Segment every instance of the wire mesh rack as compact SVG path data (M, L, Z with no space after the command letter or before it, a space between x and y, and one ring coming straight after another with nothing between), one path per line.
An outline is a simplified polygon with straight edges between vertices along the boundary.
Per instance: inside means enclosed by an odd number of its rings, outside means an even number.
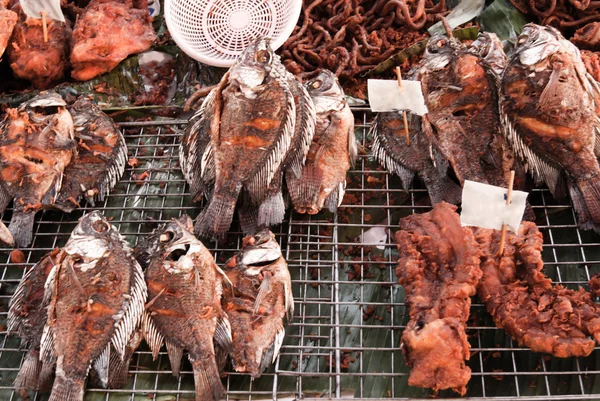
M260 379L251 381L249 376L236 373L229 366L223 380L227 391L225 398L233 400L272 399L331 399L350 398L431 399L431 391L411 387L407 384L409 368L405 366L400 346L400 337L408 320L403 288L397 284L395 270L398 254L389 234L396 231L399 218L412 213L422 213L431 209L426 191L418 187L407 192L402 189L398 178L382 170L370 155L368 131L372 116L367 108L354 108L357 135L361 142L361 155L355 169L349 172L346 196L338 212L307 216L290 213L283 224L273 229L286 257L293 280L295 316L288 326L280 357ZM550 400L600 399L600 353L597 347L589 357L560 359L534 353L517 345L500 329L496 328L481 302L475 297L467 331L472 348L469 364L473 372L465 399L527 399ZM179 169L177 151L184 120L121 123L131 156L140 164L128 168L117 186L102 204L97 205L133 245L160 223L185 213L196 216L202 206L191 203L189 193ZM532 191L530 196L544 240L545 273L568 288L586 285L591 275L600 271L600 235L577 229L574 212L568 202L557 203L546 189ZM27 260L21 264L10 263L9 248L0 253L0 400L15 400L21 397L11 387L24 355L19 339L6 334L6 318L9 300L23 274L47 252L65 243L80 216L91 208L83 208L68 215L54 211L45 211L38 215L32 247L22 249ZM149 400L165 401L194 399L193 374L185 360L180 377L172 377L166 351L155 362L144 343L132 358L129 381L125 389L109 390L88 387L85 400ZM219 263L223 263L239 249L243 237L236 222L224 241L206 243ZM47 394L29 393L31 400L47 400ZM457 398L453 392L443 391L436 395L442 398ZM9 209L2 218L6 223L10 217Z

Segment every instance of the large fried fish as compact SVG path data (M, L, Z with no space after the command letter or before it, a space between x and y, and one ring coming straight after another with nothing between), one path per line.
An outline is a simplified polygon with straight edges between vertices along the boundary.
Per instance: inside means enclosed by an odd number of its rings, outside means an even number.
M419 73L426 105L429 111L423 118L423 131L430 137L435 139L441 152L450 163L462 185L465 179L500 186L507 186L510 169L503 165L502 142L498 104L497 79L488 67L481 56L474 54L465 46L453 38L448 38L441 35L434 35L429 42Z
M195 232L203 236L217 236L226 232L231 223L236 203L242 189L247 193L252 204L259 205L266 199L269 186L289 150L294 134L296 110L293 94L286 76L282 74L281 63L274 54L268 39L256 39L240 56L236 63L223 78L218 88L207 98L183 138L180 159L184 174L196 194L207 187L204 183L214 182L214 188L208 205L196 219ZM197 131L210 127L210 140L206 141L206 133Z
M82 217L63 250L47 281L47 294L50 298L47 323L42 337L41 356L43 361L56 360L56 376L49 401L82 401L84 392L84 385L90 366L95 369L103 383L107 383L111 356L114 352L122 359L131 336L141 323L147 292L142 270L124 239L99 211L95 211Z
M243 241L243 248L226 265L226 273L233 287L226 286L223 301L223 306L230 320L233 340L230 356L236 371L250 373L254 379L258 377L276 360L285 335L284 318L292 316L294 307L290 276L287 266L275 237L269 230L263 230L255 236L246 236Z
M317 214L324 206L334 212L343 200L345 189L347 172L354 163L357 156L357 145L354 130L354 117L346 100L342 89L335 75L330 70L322 70L317 77L307 83L306 87L314 103L317 115L315 133L300 177L291 171L286 173L286 181L295 210L300 213Z
M40 358L40 346L43 329L47 321L47 309L49 299L44 297L44 288L46 280L59 257L59 248L46 255L24 275L9 303L8 320L8 332L17 334L22 339L22 345L29 348L20 370L13 384L15 389L40 390L45 391L49 390L50 381L53 370L53 363L43 364Z
M502 79L501 102L506 129L506 134L519 158L525 163L536 180L546 184L555 197L560 198L565 194L565 180L581 227L600 229L600 168L597 157L599 147L597 134L598 124L597 110L600 106L598 85L587 73L578 49L553 28L529 24L524 27Z
M178 376L184 350L188 350L188 356L193 368L197 401L209 401L219 400L224 390L220 378L219 367L216 360L216 354L227 354L231 343L231 333L228 319L221 307L221 299L223 291L222 281L227 279L215 262L213 257L200 241L190 232L193 228L191 219L186 215L156 230L144 244L152 248L140 249L135 254L148 256L149 265L146 270L146 278L149 294L147 310L149 317L144 326L145 336L156 357L164 338L171 365L173 375Z
M102 201L123 174L127 159L127 148L122 134L111 118L101 111L99 107L86 98L81 97L69 109L73 118L75 139L78 143L77 148L77 157L65 168L63 183L58 197L54 206L62 211L71 212L84 197L93 207L95 200Z
M0 126L0 210L4 210L11 200L14 200L13 213L9 229L13 236L17 247L28 246L31 242L35 214L40 208L52 206L62 185L63 172L74 156L77 144L73 139L73 121L64 101L57 93L45 92L24 103L17 109L9 109Z

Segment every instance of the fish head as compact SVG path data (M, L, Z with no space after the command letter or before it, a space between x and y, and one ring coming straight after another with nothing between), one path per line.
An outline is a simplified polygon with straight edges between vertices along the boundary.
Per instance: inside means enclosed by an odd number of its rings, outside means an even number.
M495 33L485 32L480 32L477 38L469 47L469 52L482 58L492 71L498 76L500 76L508 64L508 60L501 41Z
M432 71L437 71L445 68L449 64L452 59L456 57L457 53L464 46L457 39L440 34L435 34L430 39L427 45L423 59L423 63L421 68L421 72Z
M331 111L338 111L342 109L346 103L343 90L335 74L329 70L323 68L317 76L305 84L305 88L311 97L315 106L316 111L318 114Z
M525 66L533 66L544 61L553 54L559 51L566 41L559 31L552 27L546 26L542 26L531 23L524 26L522 31L517 40L514 51L513 58L517 58L520 63Z
M246 97L253 97L253 94L261 91L264 87L263 83L271 72L275 63L278 63L278 59L275 54L271 46L271 38L258 38L245 49L239 56L237 61L231 68L229 72L229 80L230 84L236 86Z
M121 239L117 229L111 225L104 215L99 211L94 211L81 217L78 224L73 231L69 240L64 248L65 253L70 256L73 261L79 262L79 268L85 270L94 267L98 260L110 251L111 243L116 239Z
M47 141L52 148L57 149L72 149L76 145L73 141L74 137L74 126L72 117L70 113L67 109L66 103L60 95L55 92L50 91L43 92L26 102L19 107L19 112L23 112L27 114L29 121L37 125L47 127L40 134L39 140Z
M205 249L202 244L191 232L193 229L193 223L189 216L185 215L177 219L174 219L166 225L160 228L155 234L157 238L156 246L161 257L163 268L171 273L186 273L193 270L195 265L194 261L198 256Z
M277 242L274 234L270 231L266 229L253 236L247 236L244 240L244 245L238 256L238 266L246 270L246 274L258 274L263 267L268 266L282 257L281 248Z

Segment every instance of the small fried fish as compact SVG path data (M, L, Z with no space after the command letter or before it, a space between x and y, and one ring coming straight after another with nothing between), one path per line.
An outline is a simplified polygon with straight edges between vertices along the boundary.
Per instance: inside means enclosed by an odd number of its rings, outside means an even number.
M357 145L354 130L354 117L346 100L342 89L335 75L330 70L322 70L315 78L307 83L306 87L314 103L317 115L315 133L300 177L289 170L286 174L286 180L292 201L297 212L301 213L316 214L325 206L333 213L341 203L345 192L347 171L353 166L357 156Z
M35 213L40 209L51 206L60 191L64 171L75 155L76 143L73 139L73 121L64 101L59 95L53 92L44 92L15 109L9 109L0 126L0 211L4 211L7 205L14 199L13 215L9 228L17 247L25 247L31 243Z
M44 365L40 359L40 346L43 330L47 320L47 309L49 300L44 298L45 288L45 283L59 256L60 249L56 249L46 255L24 275L9 303L8 320L8 332L17 334L22 339L22 344L29 349L13 385L15 389L49 391L53 369L53 363L48 363Z
M124 239L100 212L95 211L82 217L62 251L62 255L50 274L46 284L46 294L49 298L48 319L42 338L41 351L42 361L56 360L56 375L49 401L83 401L85 380L91 367L96 371L102 383L108 382L110 360L113 353L123 360L127 345L133 333L141 324L147 292L142 270Z
M284 318L293 316L294 305L289 270L274 235L269 230L263 230L255 236L246 236L243 241L243 247L226 265L226 273L233 287L226 286L223 299L223 307L227 314L231 323L233 343L230 355L236 372L249 372L253 378L258 378L277 358L285 336Z
M127 148L122 134L111 118L101 111L99 107L86 98L82 97L75 102L69 109L73 118L75 139L78 143L77 148L77 157L69 164L65 170L63 182L55 207L68 213L77 207L82 198L85 198L90 205L94 206L95 200L102 201L123 174L127 160Z
M212 401L219 400L224 391L216 358L217 353L227 353L231 343L231 333L228 319L221 307L221 299L223 291L222 280L226 280L224 273L215 263L213 257L200 241L190 232L193 228L192 220L186 215L157 229L145 243L154 248L141 250L139 247L135 254L143 253L149 256L149 264L146 270L146 278L149 294L147 309L149 316L145 317L144 336L156 357L164 338L174 377L178 375L184 350L188 350L188 356L193 368L197 401Z
M528 23L523 29L502 79L501 106L507 136L517 155L525 164L538 183L544 182L556 198L562 198L568 189L580 224L582 228L600 230L600 168L597 158L599 154L600 144L597 132L599 126L598 113L600 105L598 85L586 71L578 49L553 28Z
M269 186L289 150L294 133L296 117L296 109L293 95L286 75L282 75L281 63L272 50L269 39L259 38L244 50L234 65L224 77L214 94L209 95L199 112L202 116L194 121L193 129L185 132L180 160L184 173L194 192L205 187L202 183L214 181L214 189L207 206L196 219L195 232L202 236L219 236L225 233L230 226L237 201L242 189L247 192L253 204L259 205L266 199ZM196 133L196 129L210 127L210 141L206 144L205 134ZM194 147L193 136L202 145ZM201 168L197 170L199 156Z

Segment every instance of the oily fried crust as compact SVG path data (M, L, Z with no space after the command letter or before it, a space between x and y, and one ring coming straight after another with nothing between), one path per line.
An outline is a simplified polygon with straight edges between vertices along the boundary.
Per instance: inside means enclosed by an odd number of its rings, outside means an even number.
M476 285L482 275L479 266L479 250L470 230L461 227L455 206L442 202L429 213L408 216L400 220L401 231L397 232L395 238L400 254L396 273L406 292L406 302L410 311L410 320L402 336L403 352L408 365L412 366L408 385L430 388L434 390L452 389L463 396L466 391L466 386L471 376L471 370L464 362L469 359L469 345L465 332L471 302L470 297L475 294Z
M518 234L508 233L502 258L497 256L500 232L486 229L475 229L475 237L481 248L483 277L478 287L478 293L498 327L502 328L523 346L528 346L532 351L548 353L558 357L585 356L590 354L600 336L600 310L591 299L591 294L581 288L577 291L571 290L559 285L552 285L551 279L545 276L542 271L543 266L542 253L543 236L533 222L522 222Z

